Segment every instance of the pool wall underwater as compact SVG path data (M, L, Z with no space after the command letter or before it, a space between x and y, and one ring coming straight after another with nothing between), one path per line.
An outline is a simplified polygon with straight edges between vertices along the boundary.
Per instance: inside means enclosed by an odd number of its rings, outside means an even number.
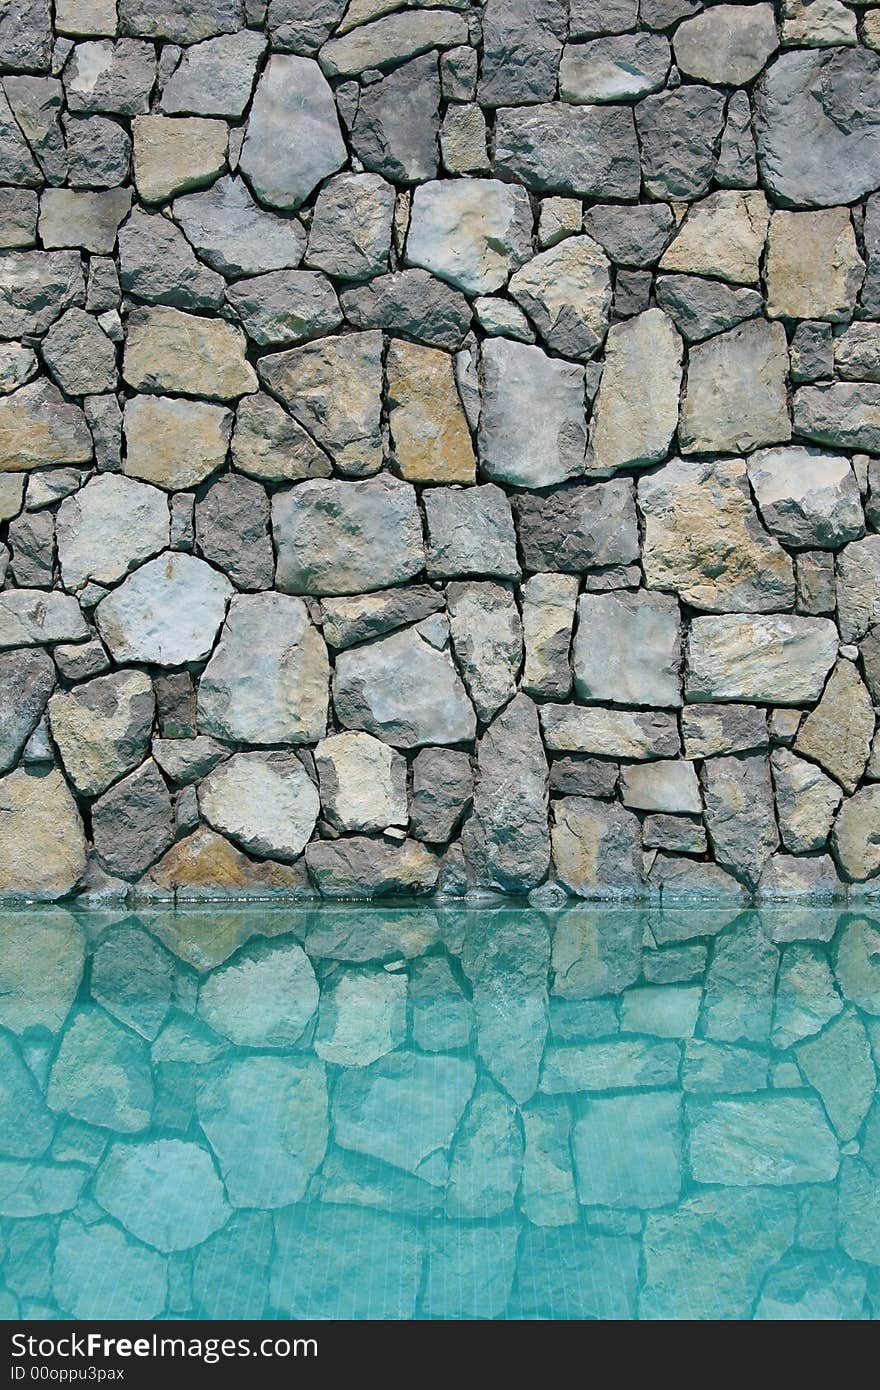
M27 0L0 15L0 890L3 900L361 897L495 892L590 899L755 901L865 899L880 868L880 533L880 11L860 4L701 4L699 0L453 0L434 9L375 0Z
M0 1319L659 1319L863 1320L880 1317L880 915L816 909L610 909L582 903L558 911L521 907L319 905L314 908L203 907L81 912L51 905L0 914Z

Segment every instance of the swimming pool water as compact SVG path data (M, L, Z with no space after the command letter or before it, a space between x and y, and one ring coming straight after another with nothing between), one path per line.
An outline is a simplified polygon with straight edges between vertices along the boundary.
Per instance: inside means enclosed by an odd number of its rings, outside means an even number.
M0 1318L866 1319L880 1315L880 911L565 908L550 912L515 906L379 907L341 905L304 909L220 907L81 913L55 908L20 909L0 916Z

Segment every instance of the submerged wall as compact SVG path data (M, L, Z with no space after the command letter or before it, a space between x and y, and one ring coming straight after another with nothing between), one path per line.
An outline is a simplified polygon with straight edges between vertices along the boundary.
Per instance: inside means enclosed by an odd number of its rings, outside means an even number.
M835 1L705 5L689 0L498 0L433 9L375 0L129 0L28 0L0 16L0 807L0 892L4 897L529 891L551 882L582 896L846 894L880 870L880 769L873 701L880 699L880 321L880 9Z

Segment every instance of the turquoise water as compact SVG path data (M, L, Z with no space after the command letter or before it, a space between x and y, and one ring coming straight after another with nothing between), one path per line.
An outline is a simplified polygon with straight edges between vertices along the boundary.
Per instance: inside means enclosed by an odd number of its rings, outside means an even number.
M880 1315L880 1113L875 1066L880 1057L880 917L859 911L609 910L582 905L548 913L515 907L140 910L82 914L40 907L0 917L0 1314L1 1318L315 1318L866 1319Z

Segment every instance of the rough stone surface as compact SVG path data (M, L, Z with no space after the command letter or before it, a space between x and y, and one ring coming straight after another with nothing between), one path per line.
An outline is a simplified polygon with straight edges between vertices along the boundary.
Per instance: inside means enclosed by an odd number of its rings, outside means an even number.
M315 742L323 736L327 718L329 665L323 640L309 619L303 600L274 593L232 598L220 638L200 683L198 699L200 727L207 733L228 741L262 744Z
M149 901L435 893L442 899L533 889L535 913L571 895L645 898L654 983L686 984L699 904L758 902L773 940L826 939L836 900L872 901L880 760L880 471L880 11L839 0L606 0L316 0L26 0L0 19L0 763L9 798L1 892L13 898L69 896L130 911ZM523 1282L508 1288L513 1228L500 1211L486 1243L499 1269L461 1261L447 1242L418 1237L426 1266L402 1301L428 1316L554 1316L535 1281L556 1248L530 1235ZM637 1260L613 1287L598 1266L640 1243L631 1215L578 1214L574 1170L556 1171L569 1134L537 1123L556 1157L533 1161L535 1209L571 1227L572 1268L598 1271L574 1299L580 1317L641 1315ZM218 1292L212 1268L274 1265L282 1307L247 1296L253 1317L334 1304L334 1292L302 1300L273 1253L263 1212L247 1213L210 1241L194 1283L173 1263L164 1315L234 1316L239 1278ZM59 1157L9 1155L0 1165L0 1214L62 1204L80 1190L83 1140L59 1140ZM521 1013L528 1058L516 1059L483 1001L478 1044L524 1097L537 1087L544 985ZM745 1308L818 1309L813 1250L799 1233L799 1255L756 1279ZM378 1200L384 1158L350 1154L313 1175L324 1200ZM192 942L157 908L161 939L199 965L242 944L228 919ZM155 1124L185 1134L195 1082L177 1070L160 1075ZM21 1282L4 1248L0 1312L47 1317L53 1289ZM277 785L300 787L306 810L274 843L268 808ZM86 1207L70 1218L69 1249L122 1249ZM401 1203L432 1217L439 1205L431 1182L415 1174ZM805 1080L784 1057L764 1077L782 1094ZM857 1199L863 1160L848 1153L842 1212ZM64 1275L64 1316L81 1313ZM444 914L443 940L468 936ZM479 1123L461 1154L479 1152Z
M638 482L638 503L644 519L643 560L647 585L653 589L673 589L695 608L712 611L771 611L792 605L794 596L794 574L791 560L780 544L765 533L752 502L746 465L742 459L700 461L679 458Z
M595 472L609 472L624 466L644 466L664 458L676 427L681 374L682 344L668 316L658 309L651 309L610 330L606 354L606 362L595 405L590 434L587 468Z

